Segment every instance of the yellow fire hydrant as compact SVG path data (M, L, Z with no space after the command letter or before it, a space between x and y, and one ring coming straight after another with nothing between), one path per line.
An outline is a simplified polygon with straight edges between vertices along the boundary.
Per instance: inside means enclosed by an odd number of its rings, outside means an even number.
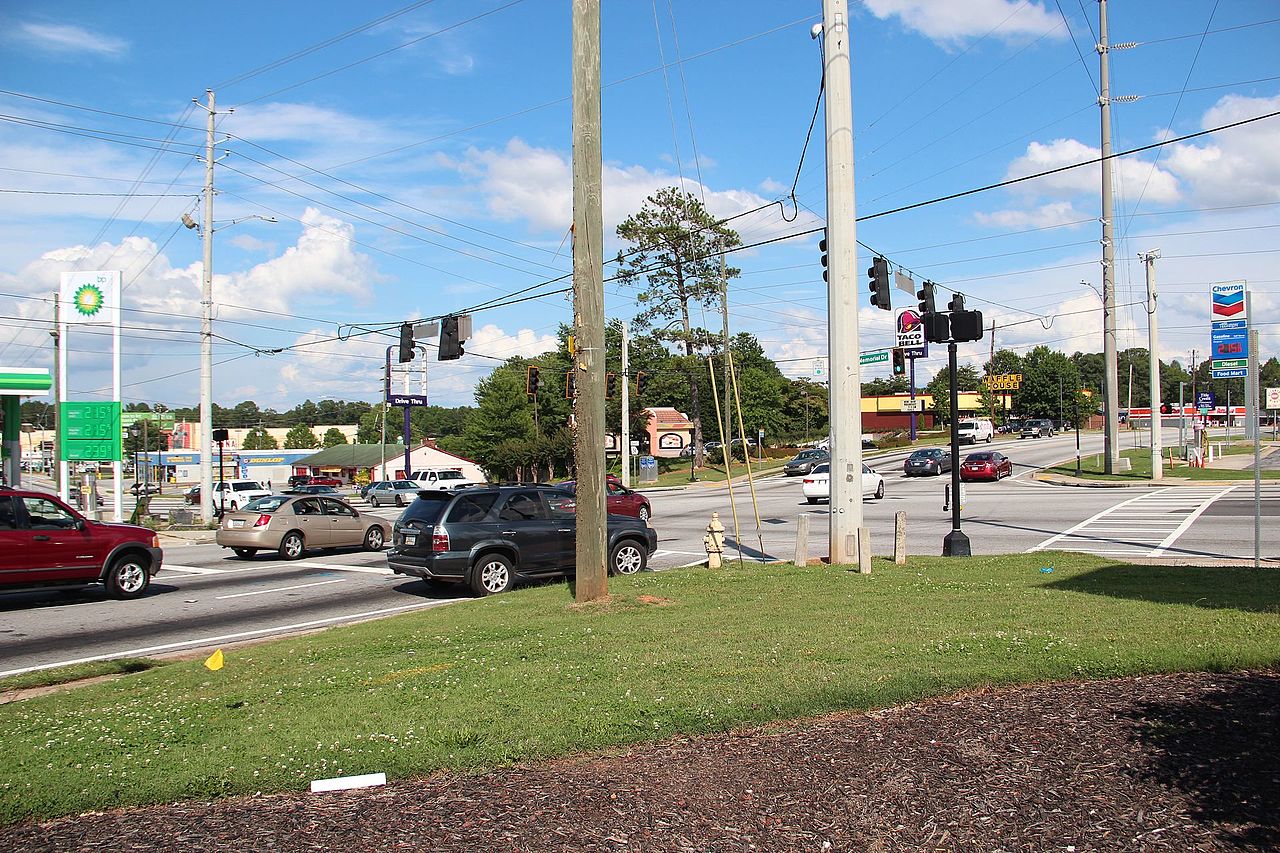
M706 529L707 533L703 540L708 559L708 568L714 569L722 567L722 556L724 552L724 533L725 529L719 518L718 512L713 512L712 518Z

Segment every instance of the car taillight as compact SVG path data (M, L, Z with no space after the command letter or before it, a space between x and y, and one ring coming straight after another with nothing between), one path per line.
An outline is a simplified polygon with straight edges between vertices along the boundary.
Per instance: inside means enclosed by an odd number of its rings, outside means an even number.
M432 535L432 552L447 552L450 548L450 542L447 530L440 528L436 528Z
M809 484L815 482L815 480L810 478L804 478L802 482L805 484Z
M256 527L263 527L268 525L271 520L272 516L268 514L260 514L253 526Z

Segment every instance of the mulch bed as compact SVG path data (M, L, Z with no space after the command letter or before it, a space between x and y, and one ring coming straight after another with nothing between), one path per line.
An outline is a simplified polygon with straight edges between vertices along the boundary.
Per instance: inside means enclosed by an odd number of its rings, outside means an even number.
M473 775L442 775L359 791L243 797L78 816L0 829L0 847L7 850L216 851L741 851L1197 851L1280 850L1280 674L1275 671L1227 674L1182 674L984 691L862 714L848 714L639 747L625 753L587 755Z

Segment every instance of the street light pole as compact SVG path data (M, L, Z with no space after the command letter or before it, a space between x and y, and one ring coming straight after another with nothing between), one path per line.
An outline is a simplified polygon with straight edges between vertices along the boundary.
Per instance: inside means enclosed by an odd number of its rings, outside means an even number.
M214 170L215 96L213 90L207 90L207 127L205 157L204 220L202 235L203 245L203 272L201 306L200 418L200 492L201 518L206 525L213 520L212 436L212 278Z

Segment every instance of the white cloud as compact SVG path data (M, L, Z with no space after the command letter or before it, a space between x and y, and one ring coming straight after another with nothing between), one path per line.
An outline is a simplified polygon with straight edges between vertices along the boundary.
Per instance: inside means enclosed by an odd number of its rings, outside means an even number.
M241 234L227 239L230 244L247 251L261 252L274 251L276 247L276 243L261 240L246 234Z
M973 36L983 36L994 29L996 35L1007 40L1029 36L1036 37L1053 33L1061 27L1061 18L1039 3L1015 0L905 0L865 0L865 5L877 18L897 17L904 26L936 41L947 43L954 42Z
M18 39L48 53L83 55L90 54L113 58L124 54L129 47L129 42L116 37L90 31L76 25L32 23L28 22L18 26L15 33Z
M569 157L552 149L534 147L519 139L511 139L504 149L470 149L461 161L440 157L440 162L476 180L492 214L502 220L526 220L532 228L562 232L572 222L572 165ZM668 172L656 172L637 165L629 166L605 164L603 171L603 209L606 237L611 238L618 223L640 209L646 197L662 187L677 185L705 200L708 209L714 216L725 217L763 205L770 200L746 189L714 190ZM771 236L770 215L777 234L803 230L818 220L804 211L796 221L784 224L777 215L765 211L751 221L753 236L758 239Z
M1005 180L1012 179L1098 158L1102 150L1073 139L1060 138L1048 143L1031 142L1025 153L1011 163L1006 172ZM1127 157L1113 160L1118 187L1134 198L1145 187L1144 200L1151 203L1169 203L1179 199L1178 181L1173 174L1148 161ZM1012 189L1026 196L1068 197L1080 194L1095 196L1100 192L1100 167L1095 164L1058 172L1017 185Z
M1088 218L1074 207L1070 201L1055 202L1024 210L1014 209L997 211L989 213L979 212L974 215L978 223L986 226L1011 230L1029 228L1046 228L1078 222Z
M1190 143L1173 145L1164 160L1169 169L1185 181L1198 201L1211 204L1268 202L1280 200L1280 122L1271 119L1231 129L1211 137L1203 144ZM1210 128L1280 110L1280 97L1256 98L1228 94L1202 116L1201 127Z

